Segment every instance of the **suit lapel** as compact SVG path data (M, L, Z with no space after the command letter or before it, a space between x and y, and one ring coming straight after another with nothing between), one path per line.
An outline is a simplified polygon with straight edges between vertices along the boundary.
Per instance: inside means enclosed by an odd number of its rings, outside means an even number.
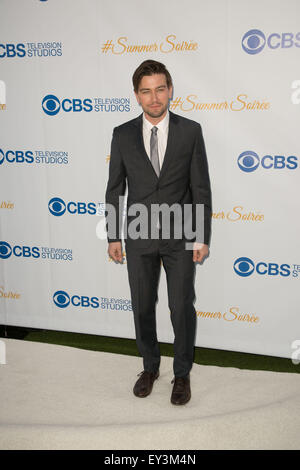
M162 166L160 173L159 178L160 179L165 175L166 169L172 160L173 157L176 152L176 149L178 149L178 130L176 126L177 126L177 117L173 113L169 112L170 119L169 122L169 126L167 144Z
M177 119L176 115L171 112L169 112L170 117L167 144L162 167L158 178L145 149L143 137L143 123L142 114L136 119L137 131L138 131L137 142L138 150L142 157L142 158L146 160L146 163L153 173L158 180L162 178L162 177L166 171L166 169L170 163L175 152L178 147L178 133L176 129L177 123Z

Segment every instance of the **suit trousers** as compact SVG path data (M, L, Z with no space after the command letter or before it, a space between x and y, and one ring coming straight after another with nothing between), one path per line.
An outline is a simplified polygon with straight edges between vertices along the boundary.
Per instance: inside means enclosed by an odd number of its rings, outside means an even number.
M134 242L126 243L126 250L127 266L135 327L137 348L143 359L144 370L155 372L160 367L160 351L157 338L156 319L156 305L158 298L158 289L161 266L161 260L166 273L168 296L168 303L174 334L174 354L173 369L175 377L184 377L189 373L193 365L196 324L196 312L194 306L195 294L194 287L195 267L192 250L186 250L183 240L176 240L173 244L163 239L151 240L150 248L141 249L134 246Z

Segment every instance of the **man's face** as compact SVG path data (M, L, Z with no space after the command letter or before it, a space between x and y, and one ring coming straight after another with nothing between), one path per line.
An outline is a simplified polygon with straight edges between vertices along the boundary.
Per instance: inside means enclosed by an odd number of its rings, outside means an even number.
M170 100L172 96L172 86L168 88L165 75L163 74L156 74L149 76L144 76L140 82L138 92L135 94L138 102L142 107L145 114L152 119L148 120L159 120L163 118L166 113L168 106Z

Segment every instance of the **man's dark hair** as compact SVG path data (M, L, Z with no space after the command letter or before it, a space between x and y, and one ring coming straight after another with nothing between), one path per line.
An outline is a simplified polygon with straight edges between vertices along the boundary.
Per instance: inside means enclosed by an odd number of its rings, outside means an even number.
M164 64L153 60L147 60L142 62L139 66L135 71L132 78L134 90L137 94L139 88L139 84L144 76L150 76L154 74L164 74L166 78L166 82L169 89L172 85L172 79L170 74L166 68Z

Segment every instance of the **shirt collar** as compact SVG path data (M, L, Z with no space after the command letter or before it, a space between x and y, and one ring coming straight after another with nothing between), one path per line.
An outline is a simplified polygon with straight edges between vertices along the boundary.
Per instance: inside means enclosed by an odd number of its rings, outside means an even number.
M164 132L168 129L169 123L169 110L167 110L166 116L157 124L156 125L157 128L163 132ZM151 122L147 120L144 113L143 114L143 125L144 129L149 133L154 125Z

